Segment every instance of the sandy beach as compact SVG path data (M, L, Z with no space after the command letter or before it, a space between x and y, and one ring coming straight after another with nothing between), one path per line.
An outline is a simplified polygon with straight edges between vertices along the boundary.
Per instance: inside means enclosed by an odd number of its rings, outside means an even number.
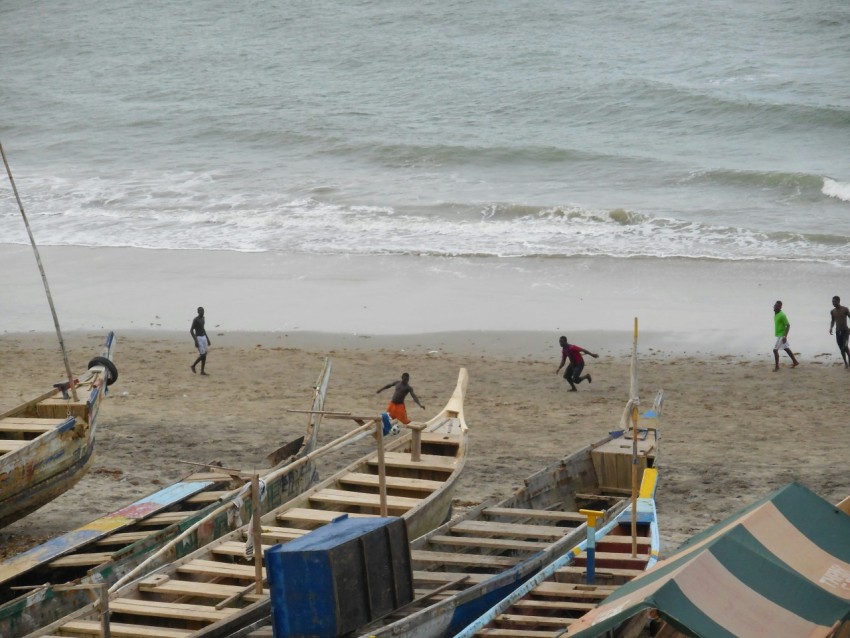
M264 467L264 455L273 447L301 435L305 417L286 410L305 408L324 356L334 362L327 408L368 413L382 411L389 396L375 391L405 370L427 410L408 405L413 418L425 419L439 409L452 391L460 365L468 368L470 379L466 408L471 434L471 454L455 499L458 508L509 494L523 478L548 462L617 428L629 389L628 335L624 332L613 347L610 333L578 332L571 340L601 355L587 364L594 381L571 394L556 370L559 360L556 332L464 332L372 337L328 333L234 332L212 328L207 378L192 374L189 368L195 354L188 332L118 330L115 359L120 374L101 410L95 461L89 473L76 487L40 510L0 532L0 546L7 555L98 517L176 480L191 468L180 461L221 460L226 466L247 469ZM641 398L647 406L658 389L665 390L658 499L664 550L671 550L691 535L789 481L799 481L833 502L850 493L845 463L850 445L842 415L850 374L831 352L804 358L796 370L784 365L774 374L770 352L759 358L686 354L640 344ZM5 382L0 390L0 405L9 408L63 377L63 367L54 333L0 333L0 358ZM73 330L64 336L74 371L99 352L105 333ZM352 448L319 464L324 477L365 450ZM320 438L326 442L352 427L345 421L325 421Z

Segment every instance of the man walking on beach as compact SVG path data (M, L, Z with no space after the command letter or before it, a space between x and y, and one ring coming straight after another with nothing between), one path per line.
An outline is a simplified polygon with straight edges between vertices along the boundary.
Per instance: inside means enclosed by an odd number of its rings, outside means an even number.
M409 394L416 404L423 409L425 409L415 394L414 390L409 384L410 375L406 372L402 374L400 381L393 381L380 389L375 393L379 393L389 388L394 387L394 392L386 411L392 418L397 420L404 424L409 424L411 421L407 414L405 404L405 398Z
M586 354L594 358L598 358L598 355L576 345L570 344L565 336L560 336L559 343L562 349L562 359L555 373L559 373L565 363L569 358L569 363L563 376L571 386L570 391L577 391L576 385L586 379L588 383L592 383L592 379L590 374L581 376L585 363L582 354Z
M205 370L205 366L208 349L210 341L205 330L204 307L198 307L197 312L197 316L193 319L190 330L190 334L192 335L195 345L199 352L199 356L191 366L192 372L196 374L196 367L199 362L201 365L201 375L208 376Z
M783 305L781 301L776 301L774 305L774 312L775 332L776 342L773 350L775 361L775 366L774 371L779 371L779 350L784 349L792 361L792 368L797 367L798 362L793 353L787 338L790 328L790 323L782 309Z
M831 318L829 334L833 335L833 327L835 327L835 335L837 344L846 368L850 367L850 350L848 350L848 336L850 336L850 332L848 332L848 317L850 317L850 310L846 307L840 305L840 297L835 295L832 299L833 308L830 312Z

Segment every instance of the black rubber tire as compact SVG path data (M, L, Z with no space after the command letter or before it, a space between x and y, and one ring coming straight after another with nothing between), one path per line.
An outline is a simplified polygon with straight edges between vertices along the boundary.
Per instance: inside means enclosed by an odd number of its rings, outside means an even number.
M107 371L107 386L111 386L118 378L118 371L116 366L109 358L98 356L92 359L88 364L88 368L91 368L95 366L101 365L105 367Z

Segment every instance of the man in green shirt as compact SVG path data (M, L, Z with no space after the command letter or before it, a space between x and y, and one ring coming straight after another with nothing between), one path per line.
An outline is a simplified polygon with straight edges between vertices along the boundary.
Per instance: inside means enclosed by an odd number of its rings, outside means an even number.
M798 362L793 353L787 338L788 333L790 329L790 323L786 315L782 310L782 302L777 300L774 306L774 312L775 332L776 342L773 350L775 361L775 366L774 371L779 371L779 350L783 348L792 360L792 368L797 366Z

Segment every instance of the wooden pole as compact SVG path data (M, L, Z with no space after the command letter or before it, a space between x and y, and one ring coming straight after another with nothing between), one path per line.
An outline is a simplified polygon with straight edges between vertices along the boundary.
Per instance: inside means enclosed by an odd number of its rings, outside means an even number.
M632 422L633 429L632 438L632 500L631 523L632 547L632 557L637 557L637 501L638 479L638 420L637 389L633 387ZM636 386L636 362L638 330L638 317L634 318L634 330L633 353L632 364L634 367L632 375L632 382Z
M71 371L57 315L43 265L40 256L38 249L20 198L4 150L0 142L0 153L8 176L34 252L36 261L40 271L43 284L51 311L62 354L72 396L73 400L77 403L78 399L75 381Z
M262 594L263 590L263 578L262 574L263 566L262 535L260 515L260 497L259 474L255 473L252 476L251 488L252 502L252 527L251 531L254 545L255 581L257 594Z
M100 589L101 617L101 629L103 638L111 638L109 601L109 586L108 582L102 582Z
M383 441L383 424L382 420L377 420L375 427L375 436L377 443L377 454L378 460L379 482L380 516L384 517L388 516L386 488L386 474Z
M412 434L411 441L411 461L416 462L421 461L421 433L425 426L423 425L414 425L412 424L407 426L411 429Z

